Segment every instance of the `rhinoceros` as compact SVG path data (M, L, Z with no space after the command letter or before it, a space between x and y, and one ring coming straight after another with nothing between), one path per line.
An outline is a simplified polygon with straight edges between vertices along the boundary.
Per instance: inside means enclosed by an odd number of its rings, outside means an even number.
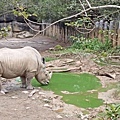
M29 89L33 89L32 84L31 86L31 81L34 76L38 82L42 84L47 85L49 82L51 78L52 74L52 72L50 72L46 71L44 61L46 60L42 59L42 58L40 54L36 49L29 46L27 46L22 48L16 49L4 48L0 49L0 87L2 93L4 93L8 92L7 90L2 87L1 79L2 77L8 79L19 77L21 78L22 84L21 88L22 87Z

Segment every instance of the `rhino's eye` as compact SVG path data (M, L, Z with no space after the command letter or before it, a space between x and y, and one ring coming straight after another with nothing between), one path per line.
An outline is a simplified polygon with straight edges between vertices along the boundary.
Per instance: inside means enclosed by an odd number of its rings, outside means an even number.
M46 76L49 76L47 75L49 74L45 73Z

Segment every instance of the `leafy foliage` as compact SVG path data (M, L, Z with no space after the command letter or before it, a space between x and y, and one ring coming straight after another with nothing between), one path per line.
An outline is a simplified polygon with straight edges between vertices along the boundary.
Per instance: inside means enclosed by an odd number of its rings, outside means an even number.
M69 22L71 23L66 23L67 26L78 27L85 27L90 28L92 24L91 21L92 20L88 17L83 17L79 18L75 21Z
M1 37L5 37L9 34L8 33L11 29L11 27L9 26L5 27L4 27L0 29L0 35Z
M112 48L112 45L109 39L107 39L103 42L102 42L98 39L96 38L92 39L81 37L77 37L71 36L71 38L73 42L72 48L73 47L74 48L83 50L91 52L93 51L96 52L105 52L111 48Z
M33 1L33 7L28 8L29 13L30 12L32 12L36 13L39 19L39 21L43 20L52 22L59 19L63 17L65 17L69 15L73 14L79 10L78 8L80 7L77 7L81 5L77 4L76 5L76 0L66 0L68 1L60 0L41 0L37 1L37 2L33 0L32 3Z
M72 15L79 12L83 9L79 1L80 0L1 0L0 3L0 13L9 12L7 11L13 10L17 7L19 6L19 8L26 9L26 13L27 11L30 15L31 14L35 13L38 17L39 21L44 20L42 19L47 20L54 21L61 18L71 15ZM120 5L120 1L118 0L100 0L98 1L94 0L89 0L89 1L93 7L94 6L110 4ZM111 9L107 9L103 10L90 10L92 11L88 12L88 15L101 15L105 17L106 17L106 14L111 15L112 15ZM87 7L88 9L88 3L87 5L86 1L82 1L82 2L86 9ZM113 12L115 10L117 12L119 11L114 9L113 8Z
M107 106L106 111L106 115L108 119L113 120L118 120L119 117L120 119L120 104L111 104Z

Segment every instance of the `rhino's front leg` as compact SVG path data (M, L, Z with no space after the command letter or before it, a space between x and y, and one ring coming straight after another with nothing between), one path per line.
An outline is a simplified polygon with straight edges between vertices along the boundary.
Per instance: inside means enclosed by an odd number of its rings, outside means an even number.
M3 88L1 80L1 76L0 78L0 92L3 94L5 94L9 92L4 88Z
M31 86L31 82L33 78L35 75L35 73L29 73L27 76L27 81L26 82L28 91L29 90L30 90L34 89L32 85Z
M21 76L20 79L21 77L21 81L22 83L21 88L26 88L27 86L26 79L27 81L26 77Z

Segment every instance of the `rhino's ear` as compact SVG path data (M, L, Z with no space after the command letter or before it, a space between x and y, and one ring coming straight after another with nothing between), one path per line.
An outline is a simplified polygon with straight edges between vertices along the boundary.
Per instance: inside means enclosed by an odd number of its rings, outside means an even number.
M45 63L45 58L43 56L42 61L44 65Z

